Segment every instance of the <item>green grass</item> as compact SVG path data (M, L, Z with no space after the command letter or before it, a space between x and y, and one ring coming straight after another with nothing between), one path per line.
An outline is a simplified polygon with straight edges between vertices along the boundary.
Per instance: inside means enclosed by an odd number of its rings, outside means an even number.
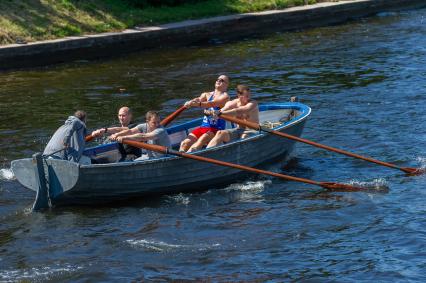
M302 5L306 2L310 4L325 1L321 0L207 0L191 4L185 4L174 7L149 7L142 9L132 6L121 0L0 0L0 45L9 44L24 41L28 42L33 41L58 38L77 35L116 31L137 26L147 26L192 19L196 19L215 16L286 8L291 6Z

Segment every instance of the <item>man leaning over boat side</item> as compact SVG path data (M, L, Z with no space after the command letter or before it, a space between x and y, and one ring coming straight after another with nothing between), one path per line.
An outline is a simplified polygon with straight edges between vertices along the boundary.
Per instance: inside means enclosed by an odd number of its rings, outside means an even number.
M169 137L166 131L160 124L160 117L158 113L154 111L148 111L146 114L146 123L140 124L135 127L117 133L110 136L110 139L117 141L121 143L124 139L140 141L146 142L150 144L161 145L167 147L171 147L171 142ZM135 160L136 161L144 160L154 158L158 158L164 156L164 154L150 151L146 151L148 152Z
M227 102L225 106L221 109L217 111L209 111L205 114L214 115L212 116L223 114L235 116L239 119L259 124L259 112L258 103L254 100L251 99L251 95L250 90L247 86L243 85L238 85L236 90L237 94L237 98L231 101ZM258 131L238 125L237 127L231 129L223 130L218 131L214 137L207 146L207 148L213 147L221 144L224 142L228 142L236 140L240 138L245 138L258 133Z
M107 127L99 129L93 131L91 135L94 137L98 137L107 134L115 134L120 132L126 130L133 128L137 126L137 124L133 122L133 112L128 106L124 106L119 109L117 116L120 123L120 126L111 127ZM121 159L118 161L123 161L127 158L131 160L140 157L142 153L141 149L125 144L119 143L119 150L121 154Z
M193 130L181 143L179 151L186 151L190 152L198 150L209 143L209 141L213 138L217 131L225 128L226 121L222 119L217 119L215 117L204 115L201 126ZM213 110L217 110L223 107L229 100L229 96L227 92L229 84L229 78L225 75L220 75L215 83L215 90L211 92L204 92L198 97L186 102L184 106L188 108L193 107L198 107Z
M86 125L86 113L78 109L74 114L74 116L69 116L68 118L62 126L58 128L46 146L43 153L44 156L48 156L52 158L67 160L82 164L90 164L90 158L82 155L85 147L85 137L87 132Z

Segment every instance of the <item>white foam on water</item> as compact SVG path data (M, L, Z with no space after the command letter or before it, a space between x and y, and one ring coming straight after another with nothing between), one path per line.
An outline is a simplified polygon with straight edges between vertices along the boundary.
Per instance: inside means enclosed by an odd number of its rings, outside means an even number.
M257 181L247 181L243 183L232 184L224 190L232 193L230 197L235 201L242 202L260 202L264 201L263 197L261 193L263 192L266 186L273 182L270 180L261 180Z
M426 171L426 157L417 157L416 159L420 164L420 165L419 169L423 171Z
M177 195L175 195L167 196L167 201L171 201L178 204L188 205L190 203L190 199L189 196L184 196L186 195L181 193Z
M193 250L202 251L214 248L220 246L220 244L218 243L208 245L208 244L191 245L179 244L172 244L161 241L148 240L144 239L130 239L125 241L127 242L127 243L133 246L145 248L154 251L159 252L163 252L174 251L183 249L184 250Z
M23 281L27 280L31 281L46 280L58 279L62 275L66 274L70 274L78 270L83 269L83 266L75 266L67 264L63 266L53 267L45 266L47 267L34 267L29 269L17 270L4 270L0 271L0 281L9 282Z
M260 181L248 181L243 183L233 184L229 185L226 189L227 190L246 191L257 192L261 192L264 190L265 186L270 184L273 182L270 180L262 180Z
M5 180L10 181L15 179L15 175L14 175L12 170L8 168L2 168L4 169L0 169L0 180Z
M355 180L351 180L348 184L357 187L365 188L365 191L372 192L385 192L389 191L389 187L388 184L385 179L381 178L379 178L368 182Z

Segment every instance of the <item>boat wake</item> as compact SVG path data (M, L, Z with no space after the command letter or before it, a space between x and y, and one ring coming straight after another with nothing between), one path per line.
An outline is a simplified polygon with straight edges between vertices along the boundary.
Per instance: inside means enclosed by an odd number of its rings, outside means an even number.
M182 193L180 193L176 195L166 196L167 199L165 200L168 202L172 202L176 204L180 204L187 205L190 203L190 198L184 194Z
M267 185L268 186L273 182L270 180L260 180L256 181L248 181L241 183L231 184L223 190L227 193L229 199L232 199L232 201L245 202L260 202L264 201L262 193Z
M258 192L262 192L266 186L271 184L273 182L270 180L261 180L259 181L249 181L242 183L240 183L232 184L225 188L225 190L234 191L243 191Z
M419 163L420 165L419 170L422 172L426 172L426 157L417 157L417 159L416 159Z
M78 270L84 269L82 266L65 265L65 266L50 267L48 266L44 267L34 268L19 270L4 270L0 271L0 282L18 282L27 281L31 282L36 281L42 281L51 280L55 281L68 276Z
M213 249L217 247L222 246L218 243L210 244L189 245L171 244L160 241L149 240L143 239L138 240L136 239L130 239L125 241L132 246L140 247L146 249L157 252L172 252L177 250L181 250L204 251Z
M375 179L369 182L360 181L356 180L351 180L348 184L356 187L360 187L365 189L364 191L368 192L381 193L385 193L389 192L389 187L386 181L382 178L378 179Z
M15 179L15 177L11 169L5 168L4 169L0 169L0 180L3 180L10 181Z

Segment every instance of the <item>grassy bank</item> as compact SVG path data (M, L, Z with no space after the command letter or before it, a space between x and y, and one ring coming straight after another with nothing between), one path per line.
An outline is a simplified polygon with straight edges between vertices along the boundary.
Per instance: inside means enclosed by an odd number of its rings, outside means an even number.
M149 7L139 8L130 4L124 0L0 0L0 44L22 43L40 40L53 39L68 36L116 31L137 26L142 26L222 15L259 11L273 9L280 9L292 6L324 2L324 0L208 0L171 7Z

